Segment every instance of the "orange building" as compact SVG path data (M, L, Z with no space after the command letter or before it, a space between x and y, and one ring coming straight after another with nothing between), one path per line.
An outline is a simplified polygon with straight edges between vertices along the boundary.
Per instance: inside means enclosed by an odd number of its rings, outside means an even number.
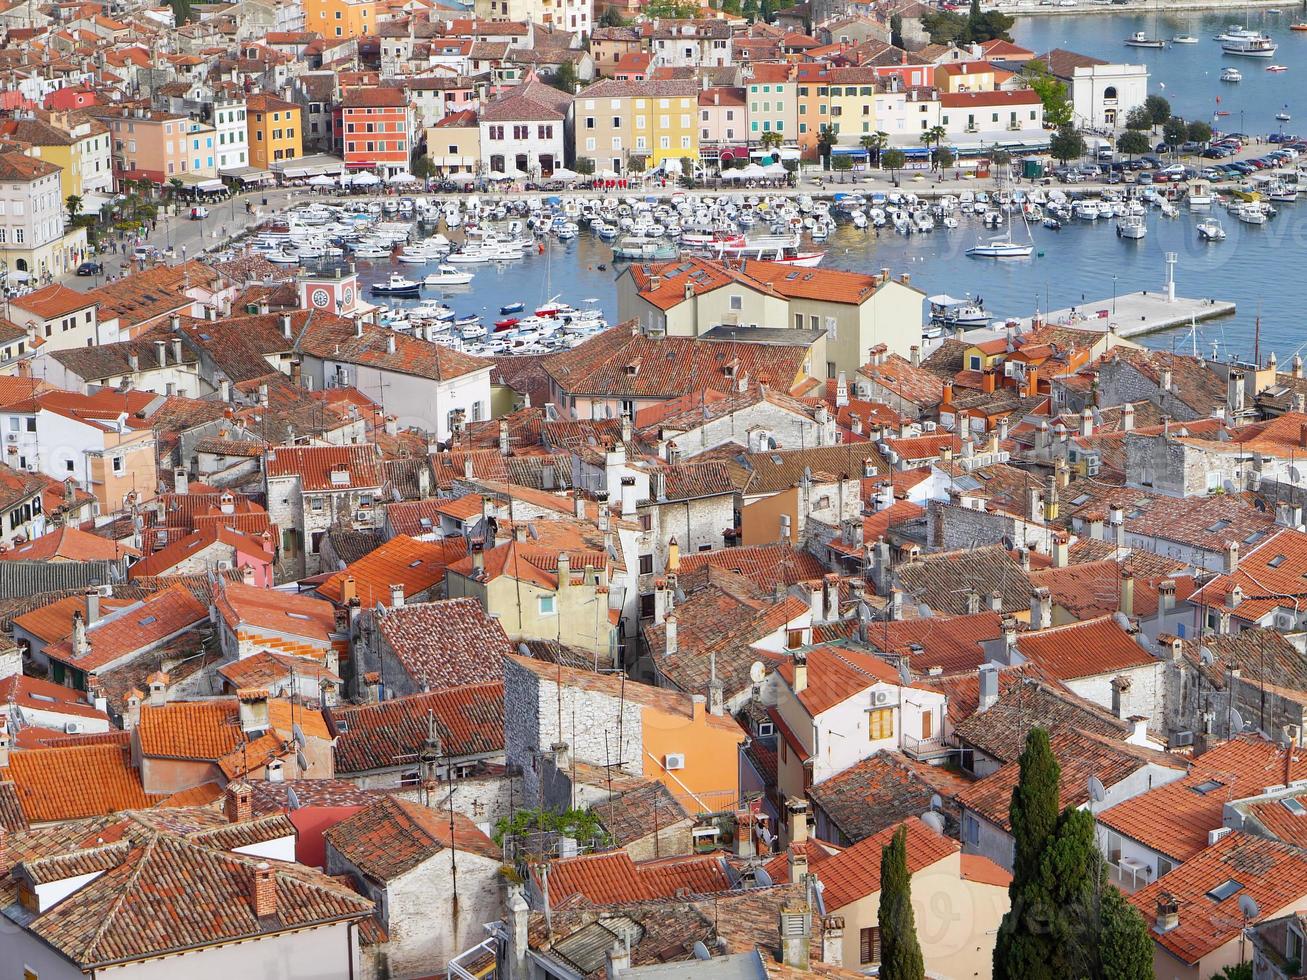
M346 168L350 170L372 170L382 177L408 171L412 151L413 113L407 93L399 88L369 88L350 91L342 98L340 111L341 116L335 131L339 137Z
M381 5L373 0L305 0L304 6L306 30L319 32L325 39L342 38L357 38L378 32L376 20Z
M275 161L294 159L302 156L302 137L301 108L295 104L269 95L261 94L247 98L247 137L250 165L263 170Z
M797 137L804 159L812 160L818 157L818 137L822 126L830 124L829 85L829 69L818 65L798 65L795 72L794 85L796 96L797 124Z

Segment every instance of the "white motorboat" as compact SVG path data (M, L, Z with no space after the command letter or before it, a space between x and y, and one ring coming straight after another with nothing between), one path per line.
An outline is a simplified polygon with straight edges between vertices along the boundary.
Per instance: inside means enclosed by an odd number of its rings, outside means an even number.
M1237 83L1242 81L1242 74L1238 69L1231 67L1225 67L1220 74L1220 80L1223 82Z
M437 271L426 276L423 281L424 285L432 287L436 286L465 285L472 282L473 274L469 272L464 272L447 264L442 264L437 267Z
M1018 257L1029 257L1033 252L1033 243L1018 243L1006 238L997 238L987 242L982 241L967 250L968 255L979 257L1011 258Z
M263 256L266 260L275 264L286 265L298 264L301 258L297 255L288 253L284 251L267 252Z
M1144 215L1127 214L1117 219L1116 230L1118 237L1134 240L1139 240L1144 238L1147 232L1146 221Z
M1248 37L1242 37L1222 42L1222 49L1226 54L1245 57L1266 58L1272 58L1278 49L1278 45L1268 36L1263 34L1258 34Z
M462 324L458 327L460 338L465 341L474 340L486 336L487 332L486 328L478 319L472 322Z
M973 298L969 295L961 300L946 294L929 297L931 322L947 328L963 327L970 328L988 326L992 318L984 308L982 298Z
M1265 209L1259 204L1255 202L1245 202L1230 210L1240 222L1253 225L1264 225L1268 220L1268 215Z
M1197 44L1199 40L1196 36L1181 33L1172 37L1171 42L1173 44Z
M1132 34L1130 38L1125 39L1124 44L1131 47L1161 49L1166 47L1166 42L1159 38L1150 37L1145 31L1139 31Z
M370 288L371 292L378 295L417 296L422 283L407 279L397 273L392 273L387 281L374 283Z
M1226 237L1226 231L1218 219L1209 217L1198 222L1197 231L1199 238L1204 241L1223 241Z

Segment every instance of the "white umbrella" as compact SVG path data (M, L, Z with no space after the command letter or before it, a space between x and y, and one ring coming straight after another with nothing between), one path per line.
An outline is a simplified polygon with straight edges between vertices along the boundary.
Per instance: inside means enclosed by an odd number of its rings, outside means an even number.
M763 168L767 176L782 177L786 175L787 171L785 167L782 163L777 162L768 165Z
M512 180L516 178L517 173L514 169L514 172L492 173L488 175L490 180L500 181L505 180Z
M663 171L668 174L675 173L682 173L683 167L679 159L670 158L663 161L662 166Z
M751 163L742 168L733 172L733 176L748 179L768 176L767 171L761 166L755 163Z
M563 180L568 180L575 179L579 174L565 167L556 167L552 173L552 179Z
M309 179L308 183L310 186L319 187L334 186L336 182L335 178L324 174L320 174Z
M407 172L397 172L388 178L387 182L393 184L405 184L415 182L419 179L412 174Z
M366 187L370 186L374 186L380 182L380 178L369 172L361 172L355 174L352 179L353 185Z
M598 176L603 179L617 179L620 175L616 172L610 169L601 172Z

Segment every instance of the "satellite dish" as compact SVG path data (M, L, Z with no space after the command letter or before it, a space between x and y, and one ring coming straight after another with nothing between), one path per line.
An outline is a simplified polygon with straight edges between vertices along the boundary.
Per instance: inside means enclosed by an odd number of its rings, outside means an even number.
M302 751L297 750L296 755L298 765L301 772L306 772L309 767L308 761Z
M756 684L761 683L765 680L766 674L766 669L764 665L761 661L754 661L750 667L749 675L752 683Z
M299 748L302 749L306 746L306 740L302 729L299 724L296 722L292 724L292 732L293 738Z
M774 838L772 834L767 828L764 827L759 829L759 836L765 847L770 849L774 841Z
M527 657L531 657L531 651L528 645L524 642L518 644L518 653L522 656Z
M1096 776L1091 775L1088 779L1088 790L1091 801L1096 803L1101 802L1105 799L1106 791L1102 781Z
M1124 630L1128 630L1130 626L1129 618L1124 613L1118 610L1111 615L1115 624Z
M1207 646L1202 646L1199 651L1201 663L1205 666L1211 666L1215 661L1215 657L1212 651Z
M933 614L933 612L928 604L922 603L918 605L917 610L920 618L930 618Z
M295 792L291 786L287 785L287 795L286 793L288 809L295 810L300 808L301 804Z
M942 809L942 797L937 793L932 795L930 802L930 807L933 812Z
M907 659L904 659L899 662L899 673L901 686L906 687L911 685L911 670L910 665Z
M1243 731L1245 726L1245 722L1238 710L1232 708L1230 712L1230 734L1234 735Z
M754 873L755 883L760 887L767 887L773 885L774 881L764 867L758 867Z
M930 811L921 816L921 821L932 830L938 834L943 835L945 831L945 822L942 815L934 811Z
M692 948L694 958L698 960L709 960L711 957L709 952L704 943L700 941L696 941Z
M1245 894L1240 897L1238 905L1241 913L1246 919L1254 919L1260 915L1260 910L1258 904L1251 895Z

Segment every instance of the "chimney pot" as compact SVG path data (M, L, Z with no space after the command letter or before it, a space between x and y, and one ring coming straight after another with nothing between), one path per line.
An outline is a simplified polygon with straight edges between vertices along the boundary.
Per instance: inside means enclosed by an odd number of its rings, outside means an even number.
M253 870L253 891L252 898L255 916L260 919L275 916L277 912L276 885L272 869L267 862L260 862Z

